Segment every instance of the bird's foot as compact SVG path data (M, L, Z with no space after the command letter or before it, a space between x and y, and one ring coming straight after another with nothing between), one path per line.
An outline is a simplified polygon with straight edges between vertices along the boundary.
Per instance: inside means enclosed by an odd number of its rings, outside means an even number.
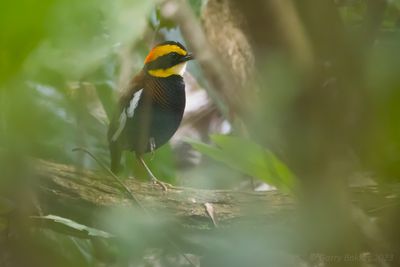
M160 186L163 190L164 191L168 191L168 188L172 188L174 187L170 184L159 181L151 171L143 159L140 154L136 154L137 157L142 166L144 167L147 172L147 173L151 180L152 184L156 184Z
M151 177L151 180L152 184L157 185L159 185L162 189L162 190L166 192L167 191L169 190L167 189L173 188L173 185L172 185L168 183L163 182L159 180L155 177Z

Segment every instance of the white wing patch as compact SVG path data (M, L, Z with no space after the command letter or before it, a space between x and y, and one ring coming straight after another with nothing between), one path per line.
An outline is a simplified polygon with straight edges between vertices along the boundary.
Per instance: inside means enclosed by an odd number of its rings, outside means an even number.
M111 141L115 142L118 138L125 126L127 117L125 110L126 109L124 109L121 114L119 118L119 126L118 128L112 137Z
M143 91L143 89L141 89L135 93L131 101L130 102L129 107L127 109L127 114L129 118L132 118L134 114L136 108L140 99L141 95Z
M126 123L127 117L132 118L134 114L136 108L140 99L140 97L144 89L140 89L140 90L136 92L130 102L128 107L123 109L119 118L119 125L117 129L113 135L111 139L114 143L116 141L122 132L124 128Z

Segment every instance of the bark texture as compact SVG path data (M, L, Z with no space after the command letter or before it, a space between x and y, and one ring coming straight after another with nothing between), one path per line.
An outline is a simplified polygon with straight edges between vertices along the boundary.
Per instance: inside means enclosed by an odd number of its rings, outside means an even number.
M211 204L218 227L228 227L233 224L252 220L251 224L259 224L263 225L274 222L283 218L292 220L297 217L296 200L290 196L277 191L257 192L218 190L209 190L189 188L172 188L165 192L158 187L145 182L138 181L134 179L129 179L124 182L134 195L149 212L156 214L160 212L167 213L185 225L195 229L206 229L215 228L208 211ZM82 214L89 216L94 212L104 209L121 206L134 205L116 182L110 177L98 172L79 170L71 166L44 161L40 161L35 164L38 171L39 187L39 197L45 213L50 213L71 218L78 218L82 222ZM369 214L375 214L379 216L386 209L397 205L400 185L391 185L386 187L368 186L351 188L351 194L353 198L353 203Z

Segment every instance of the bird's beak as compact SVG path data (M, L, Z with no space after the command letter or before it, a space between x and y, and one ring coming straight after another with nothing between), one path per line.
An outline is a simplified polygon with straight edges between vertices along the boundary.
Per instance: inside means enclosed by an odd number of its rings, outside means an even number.
M183 60L184 62L194 59L194 57L192 53L188 53L187 55L183 57Z

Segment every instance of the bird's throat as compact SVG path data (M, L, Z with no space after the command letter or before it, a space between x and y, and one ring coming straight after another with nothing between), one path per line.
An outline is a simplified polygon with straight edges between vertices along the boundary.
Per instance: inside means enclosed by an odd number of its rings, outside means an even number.
M187 62L183 62L172 67L165 69L159 69L149 70L148 73L153 76L156 77L161 77L163 78L168 77L172 75L178 75L183 76L184 72L185 74Z

